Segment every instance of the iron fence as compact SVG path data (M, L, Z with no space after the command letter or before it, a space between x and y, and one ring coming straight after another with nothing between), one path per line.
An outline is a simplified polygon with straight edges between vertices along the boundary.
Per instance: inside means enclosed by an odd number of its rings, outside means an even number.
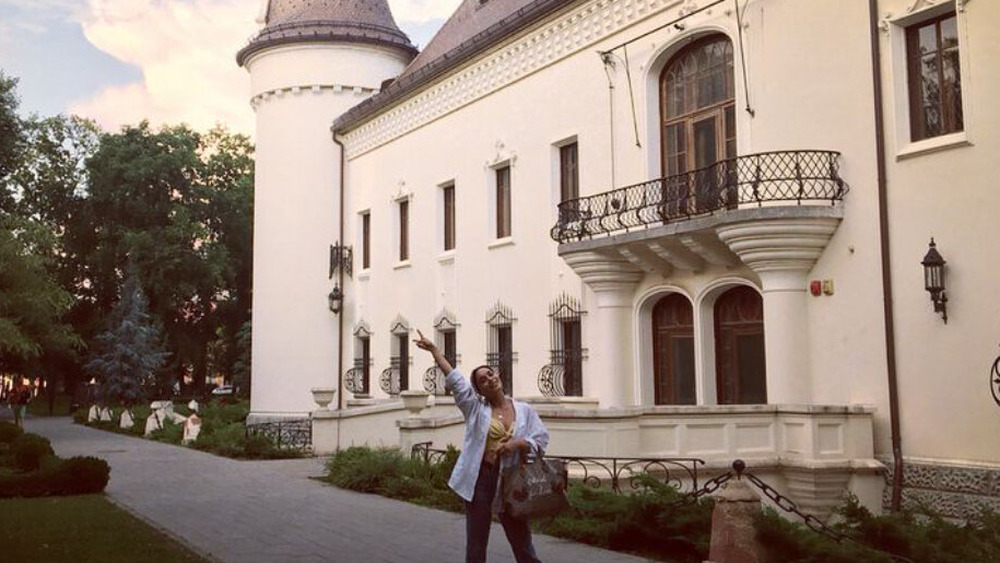
M354 394L368 394L370 385L368 376L369 366L364 365L364 361L360 359L354 360L354 367L347 371L344 376L344 386L346 390Z
M629 458L607 457L555 456L545 456L549 459L558 459L565 462L572 478L590 487L597 488L608 487L615 492L621 494L626 486L629 491L641 489L640 476L647 475L666 485L670 486L680 492L695 491L699 488L699 467L704 466L706 461L695 458ZM411 458L422 460L426 463L437 463L443 461L447 450L431 448L433 442L423 442L412 445Z
M842 200L849 188L839 173L838 152L817 150L763 152L724 160L704 168L616 189L599 194L565 201L558 205L558 221L549 234L555 241L562 243L678 221L748 204L762 205L767 202L792 201L803 203L835 203Z
M312 419L304 419L288 419L247 424L245 432L247 437L256 436L265 436L280 449L297 450L305 450L312 446Z

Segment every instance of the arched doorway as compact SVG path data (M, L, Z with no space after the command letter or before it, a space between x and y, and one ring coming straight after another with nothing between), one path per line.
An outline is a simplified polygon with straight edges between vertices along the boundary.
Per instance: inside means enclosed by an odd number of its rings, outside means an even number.
M719 404L763 404L767 402L763 314L762 298L758 292L748 286L738 286L724 292L716 301L714 309L717 389Z
M652 312L652 324L654 371L654 396L655 404L696 404L695 382L695 362L693 320L693 311L691 303L681 294L674 293L661 298L655 305Z
M729 167L710 167L718 162L736 157L735 88L732 41L725 35L714 34L695 41L673 56L661 72L659 85L660 99L661 169L664 180L662 213L665 219L713 210L721 204L735 205L737 196Z

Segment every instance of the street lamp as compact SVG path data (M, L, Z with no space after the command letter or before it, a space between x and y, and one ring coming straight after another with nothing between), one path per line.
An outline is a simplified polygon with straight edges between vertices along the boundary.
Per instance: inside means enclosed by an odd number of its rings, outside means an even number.
M946 262L936 248L936 243L932 237L929 244L929 249L922 261L924 272L925 288L931 295L931 299L934 305L934 311L941 314L944 322L947 324L947 312L946 308L947 298L945 291L945 282L944 267Z
M331 312L336 315L339 314L342 309L342 305L344 296L343 293L339 287L339 285L335 285L335 286L328 295L328 306Z

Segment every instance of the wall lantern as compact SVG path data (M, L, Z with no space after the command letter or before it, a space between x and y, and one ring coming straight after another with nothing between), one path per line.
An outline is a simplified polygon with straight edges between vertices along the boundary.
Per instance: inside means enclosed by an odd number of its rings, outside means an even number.
M941 314L946 325L947 323L947 312L946 308L947 298L945 291L945 284L944 267L946 262L936 248L935 240L931 238L928 251L922 261L924 270L925 288L931 295L931 299L934 305L934 311Z
M335 314L339 314L342 308L342 304L344 296L338 284L336 285L328 295L328 306L330 311Z

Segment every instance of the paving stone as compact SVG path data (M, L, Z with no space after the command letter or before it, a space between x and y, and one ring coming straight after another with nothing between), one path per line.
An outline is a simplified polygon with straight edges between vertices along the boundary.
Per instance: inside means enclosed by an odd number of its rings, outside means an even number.
M227 563L276 563L462 561L464 557L464 517L372 495L341 490L308 478L323 474L324 458L271 461L237 461L186 448L101 431L74 424L67 418L34 418L26 421L27 430L49 438L58 456L96 455L107 460L112 469L107 494L114 502L215 560ZM536 534L535 541L540 558L547 563L636 563L648 560ZM514 561L500 525L494 524L488 555L490 563L510 563Z

